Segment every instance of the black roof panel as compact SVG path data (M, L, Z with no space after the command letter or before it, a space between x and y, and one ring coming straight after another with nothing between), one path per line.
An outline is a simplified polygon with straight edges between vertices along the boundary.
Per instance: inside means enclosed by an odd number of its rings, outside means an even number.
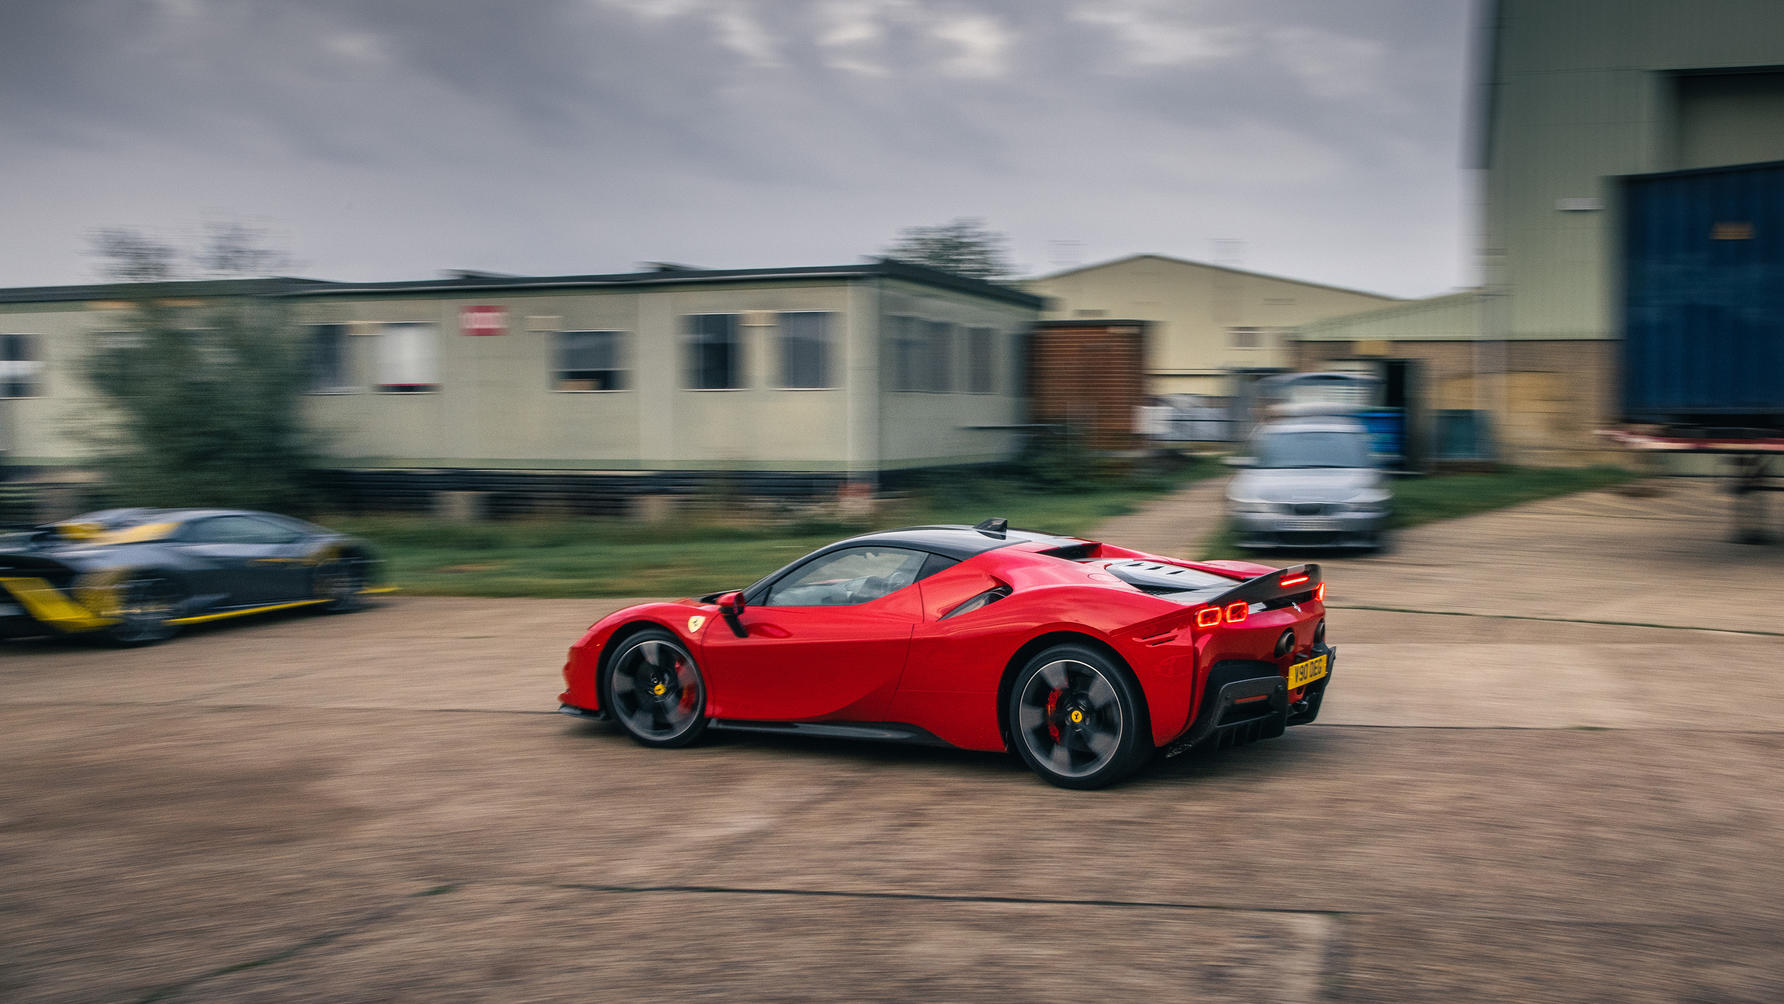
M1003 534L983 532L964 525L930 525L875 532L842 541L832 547L886 544L927 551L957 560L963 560L984 552L1019 543L1038 542L1065 544L1075 543L1075 539L1040 532L1012 529Z

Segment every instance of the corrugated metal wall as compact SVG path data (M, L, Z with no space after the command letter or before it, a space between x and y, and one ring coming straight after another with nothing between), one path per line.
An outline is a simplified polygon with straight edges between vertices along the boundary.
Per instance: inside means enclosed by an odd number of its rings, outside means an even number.
M1625 178L1624 417L1639 421L1771 424L1784 420L1784 163Z

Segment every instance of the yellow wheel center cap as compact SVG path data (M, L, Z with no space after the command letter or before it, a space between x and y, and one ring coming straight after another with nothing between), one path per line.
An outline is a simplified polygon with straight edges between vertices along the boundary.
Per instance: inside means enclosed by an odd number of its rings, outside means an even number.
M1084 715L1082 711L1075 708L1070 714L1070 719L1073 724L1081 724L1084 719Z
M654 694L657 696L662 696L666 693L667 689L666 685L659 682L654 685L652 689Z

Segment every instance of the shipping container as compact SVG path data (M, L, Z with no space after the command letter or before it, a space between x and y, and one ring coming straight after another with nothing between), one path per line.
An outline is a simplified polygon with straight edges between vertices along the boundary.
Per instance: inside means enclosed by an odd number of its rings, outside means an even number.
M1627 421L1722 428L1784 429L1784 162L1623 177L1623 418Z

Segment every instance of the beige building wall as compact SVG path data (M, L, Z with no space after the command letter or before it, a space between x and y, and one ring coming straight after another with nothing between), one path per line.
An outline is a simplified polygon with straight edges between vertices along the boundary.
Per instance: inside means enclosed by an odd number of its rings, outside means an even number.
M1285 334L1292 328L1316 320L1368 310L1397 302L1394 298L1151 254L1144 254L1030 280L1024 288L1047 298L1043 320L1130 319L1152 321L1147 368L1153 394L1181 392L1223 394L1230 392L1224 373L1235 368L1286 368L1292 359Z
M1010 457L1021 444L1016 426L1023 421L1025 392L1022 369L1026 338L1035 318L1033 311L964 294L901 282L888 282L879 291L878 319L883 331L890 329L886 319L899 316L954 324L956 333L950 393L894 390L889 382L892 365L889 339L881 337L876 378L880 381L879 454L886 469L952 463L990 462ZM985 326L992 332L990 393L966 393L965 330Z
M1494 5L1492 57L1483 96L1485 129L1479 166L1486 169L1484 285L1505 292L1507 307L1491 337L1550 339L1619 337L1618 176L1784 159L1784 3L1771 0L1501 0Z
M35 396L16 399L0 399L0 450L9 462L29 466L65 466L90 454L110 425L93 388L82 378L82 363L93 332L122 328L123 304L83 301L0 305L0 333L30 335L40 357Z
M1300 326L1295 365L1314 369L1342 361L1385 357L1421 360L1425 407L1488 410L1505 459L1525 463L1588 463L1612 456L1593 433L1615 421L1619 411L1621 263L1620 176L1784 159L1784 4L1772 0L1500 0L1487 6L1491 51L1481 91L1479 165L1484 170L1483 288Z
M348 468L548 470L706 470L864 472L907 466L1006 460L1018 447L1023 401L1018 351L1036 311L1019 303L887 277L668 283L650 288L360 290L292 295L286 300L295 335L306 338L315 325L339 325L346 334L342 380L305 397L305 413L336 465ZM84 301L0 304L0 332L31 334L43 361L38 397L0 401L0 444L10 462L30 466L76 466L94 450L92 434L104 427L102 400L77 375L98 331L128 329L132 318L123 303ZM889 313L994 330L992 391L967 391L964 335L957 339L950 392L893 392L885 385L881 319ZM623 331L624 387L611 390L558 390L554 385L556 332L568 330ZM708 313L738 314L742 349L738 388L693 390L687 386L686 317ZM778 315L794 311L828 313L831 344L827 388L783 388ZM435 386L425 391L381 391L382 344L393 325L425 325L435 356ZM461 309L490 306L505 312L507 333L480 337L461 333Z

